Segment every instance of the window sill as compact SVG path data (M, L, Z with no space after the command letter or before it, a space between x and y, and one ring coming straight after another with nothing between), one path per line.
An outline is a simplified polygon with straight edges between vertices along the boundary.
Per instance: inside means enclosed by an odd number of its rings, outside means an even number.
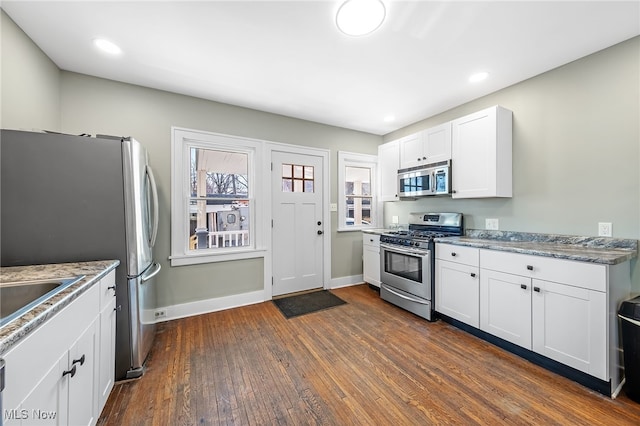
M169 257L172 266L183 266L208 263L224 262L229 261L257 258L261 258L265 256L266 250L262 249L253 249L255 250L246 251L230 252L215 254L216 253L190 254L173 255Z

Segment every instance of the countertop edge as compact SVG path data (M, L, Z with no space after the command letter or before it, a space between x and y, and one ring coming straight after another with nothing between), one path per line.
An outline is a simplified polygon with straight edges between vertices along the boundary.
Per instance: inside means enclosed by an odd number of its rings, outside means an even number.
M120 260L106 260L108 261L78 262L65 264L39 265L33 265L33 267L44 268L54 268L61 265L69 267L76 265L80 270L82 266L99 268L101 270L90 275L80 272L76 275L87 275L83 279L43 302L39 305L30 310L22 316L0 327L0 355L4 354L16 345L23 339L59 312L84 293L120 264ZM19 268L23 268L27 269L31 266L22 266L20 267L2 267L3 271ZM54 276L55 274L47 276Z
M583 248L579 246L575 247L576 253L574 254L564 253L548 248L517 247L518 242L509 242L509 246L502 244L500 240L460 240L460 237L446 237L434 239L438 243L442 243L454 245L488 249L492 250L522 254L526 254L561 259L609 265L615 265L636 258L638 254L637 250L627 249L618 249L590 248L591 251L599 251L600 255L584 253ZM520 242L524 246L527 242ZM567 248L571 248L569 244Z

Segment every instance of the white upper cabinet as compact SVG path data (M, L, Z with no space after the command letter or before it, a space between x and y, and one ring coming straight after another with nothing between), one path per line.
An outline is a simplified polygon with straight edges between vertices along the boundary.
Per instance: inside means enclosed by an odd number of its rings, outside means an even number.
M451 159L451 122L448 122L433 128L427 129L400 139L400 168L406 168L445 161Z
M452 198L512 197L512 112L499 106L495 106L452 121Z
M395 201L399 200L398 193L398 188L397 173L399 168L399 140L395 140L378 146L378 166L380 177L379 184L380 192L380 201Z

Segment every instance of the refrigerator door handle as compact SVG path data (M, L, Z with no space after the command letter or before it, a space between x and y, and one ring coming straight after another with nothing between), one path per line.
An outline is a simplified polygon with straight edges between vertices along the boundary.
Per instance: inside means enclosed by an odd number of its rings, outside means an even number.
M149 165L146 165L146 172L149 179L152 192L153 202L153 222L151 235L149 244L152 248L155 244L156 239L158 230L159 212L157 187L154 175L152 169Z
M161 268L161 264L155 263L145 271L140 278L141 285L142 284L143 284L151 279L160 272Z

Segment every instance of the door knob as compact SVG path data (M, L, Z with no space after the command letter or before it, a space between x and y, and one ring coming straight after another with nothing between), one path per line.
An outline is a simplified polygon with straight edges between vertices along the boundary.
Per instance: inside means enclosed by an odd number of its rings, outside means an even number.
M323 233L323 231L322 230L318 230L317 233L318 235L322 235Z

